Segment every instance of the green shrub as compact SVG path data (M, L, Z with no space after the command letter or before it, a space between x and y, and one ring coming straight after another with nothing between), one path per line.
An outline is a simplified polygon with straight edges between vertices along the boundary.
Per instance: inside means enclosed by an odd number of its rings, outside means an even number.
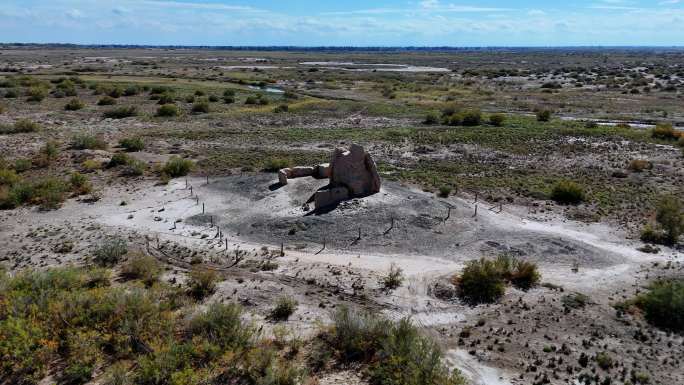
M162 173L167 175L172 178L175 178L188 175L188 174L194 167L194 163L190 160L175 156L170 158L162 168Z
M196 299L202 299L214 293L216 289L216 284L218 280L218 275L215 271L203 268L195 268L190 271L187 283L189 290L189 294Z
M37 86L30 88L27 93L28 96L27 101L30 102L40 102L44 100L47 96L48 94L48 90L43 87Z
M236 304L232 304L212 303L205 312L198 314L190 320L188 330L194 336L201 336L210 341L214 342L223 349L229 349L234 350L247 347L251 344L256 334L256 330L252 326L242 321L242 310L240 306Z
M128 253L128 247L127 243L123 238L117 237L111 237L107 239L93 251L93 261L100 266L112 266L119 263L123 257Z
M158 95L158 105L174 104L175 102L175 97L173 94L169 93L163 93L165 94Z
M549 110L545 109L541 109L541 110L536 111L536 115L537 121L542 122L547 122L551 120L552 112Z
M64 106L65 110L70 111L75 111L83 109L85 105L81 100L77 99L72 99Z
M17 90L15 89L9 89L4 93L4 97L8 99L13 99L18 98L19 94Z
M137 115L137 108L134 106L124 106L118 108L112 109L104 112L104 118L113 119L121 119Z
M452 115L449 119L449 125L456 126L479 126L482 122L482 113L478 110L463 110Z
M96 150L103 150L107 148L107 144L104 139L100 136L96 136L88 134L79 134L72 137L71 148L78 150Z
M652 129L651 134L653 138L665 140L678 140L681 135L678 131L674 129L673 125L670 123L658 123L656 127Z
M112 98L117 99L124 95L124 90L120 87L116 86L118 87L114 87L109 90L107 95Z
M648 292L637 297L635 301L636 306L643 310L646 318L652 324L662 328L680 332L684 330L684 280L679 279L677 280L671 280L659 281L651 285Z
M394 290L401 286L404 280L403 270L395 264L393 262L390 267L386 275L380 278L380 282L381 286L386 290Z
M201 100L194 103L192 107L192 113L207 113L210 111L210 107L208 101L205 100Z
M82 195L89 194L92 190L92 185L89 180L88 177L78 172L73 172L69 179L69 183L73 192L77 195Z
M122 176L132 177L139 176L143 175L147 168L147 164L145 162L133 159L131 159L125 166L122 170Z
M599 367L604 370L608 370L612 368L614 364L614 361L612 357L606 352L600 352L596 355L595 359Z
M28 119L19 119L11 126L0 125L0 134L7 134L28 133L37 131L41 128L39 124Z
M460 276L455 281L459 290L459 296L467 302L471 304L489 303L497 300L503 296L505 292L505 282L500 269L494 261L483 258L467 262Z
M288 320L291 315L296 311L298 305L297 301L291 298L287 297L282 297L277 300L276 305L269 314L269 319L276 321L284 321Z
M141 151L145 148L145 144L142 138L138 137L134 137L132 138L124 138L119 141L119 146L129 152L137 152Z
M17 183L22 179L17 175L15 170L11 170L2 168L0 168L0 186L9 186L13 185Z
M185 102L188 103L194 103L195 101L195 96L193 95L189 95L185 97Z
M656 205L656 227L648 223L642 232L641 237L642 241L648 243L673 245L677 243L679 238L684 232L684 208L679 198L674 195L667 195L660 198Z
M131 164L133 160L128 154L124 153L117 153L112 156L112 157L107 165L108 168L112 168L120 166L125 166Z
M162 272L162 268L156 258L148 255L137 255L128 260L121 268L121 274L123 278L134 280L140 280L148 286L151 286L159 280Z
M123 93L124 96L133 96L138 95L141 91L140 87L135 85L131 85L127 87L126 87Z
M346 307L341 307L333 316L334 325L328 342L343 362L360 362L369 363L369 383L373 385L462 385L467 383L457 370L451 371L444 365L442 351L436 343L421 334L408 318L395 323L371 315L351 311Z
M289 106L286 104L281 104L274 108L274 113L287 113L289 110Z
M503 126L504 122L505 122L506 116L502 114L491 114L489 118L489 124L496 127L500 127Z
M439 124L439 117L434 113L428 113L425 118L423 122L424 124L428 125L432 125Z
M211 95L208 97L208 101L214 103L219 101L219 97L215 95Z
M30 159L23 158L19 158L15 160L14 165L14 169L17 173L21 173L27 171L32 168L32 163Z
M175 117L180 115L180 110L177 105L173 104L164 104L157 109L156 116L161 117Z
M584 191L582 187L576 183L571 181L563 180L555 184L552 190L551 195L551 199L561 204L579 204L585 200L585 196Z
M109 96L105 96L99 100L97 104L100 106L109 106L117 104L116 99L115 99Z
M561 298L561 302L564 307L571 309L579 309L583 308L588 304L589 304L591 299L587 295L580 293L572 293L567 295L566 295Z
M454 189L450 186L440 186L439 188L438 195L439 197L446 198L450 196L453 190Z
M194 94L195 96L202 97L206 95L207 94L203 91L201 90L196 90Z
M264 168L263 166L263 171L270 172L277 172L282 169L290 167L290 163L289 159L272 157L265 161Z

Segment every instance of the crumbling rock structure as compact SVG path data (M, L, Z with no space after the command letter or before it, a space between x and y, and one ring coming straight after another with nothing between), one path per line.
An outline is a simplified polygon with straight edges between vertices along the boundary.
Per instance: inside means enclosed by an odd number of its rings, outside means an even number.
M330 183L316 192L307 203L314 202L316 209L330 206L351 198L371 195L380 191L381 182L376 165L371 156L366 152L362 146L352 144L349 150L337 148L333 152L330 164L323 164L313 167L297 167L281 169L278 174L280 185L287 185L289 179L310 176L319 179L329 178Z

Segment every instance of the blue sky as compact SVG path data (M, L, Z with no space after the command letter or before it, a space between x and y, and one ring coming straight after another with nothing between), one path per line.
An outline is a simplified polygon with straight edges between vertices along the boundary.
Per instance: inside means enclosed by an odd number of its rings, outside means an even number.
M425 0L407 1L399 0L365 1L211 0L3 0L0 6L0 42L56 42L90 44L256 45L347 46L531 46L598 45L684 45L684 0L519 0Z

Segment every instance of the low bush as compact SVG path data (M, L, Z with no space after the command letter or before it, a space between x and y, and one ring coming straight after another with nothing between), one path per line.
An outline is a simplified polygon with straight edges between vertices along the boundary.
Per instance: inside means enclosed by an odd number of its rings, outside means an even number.
M48 140L45 144L39 151L37 155L32 159L32 164L39 168L46 167L50 165L58 158L60 153L59 144L52 140Z
M128 97L137 95L141 92L141 88L139 86L133 85L131 85L126 87L123 93L123 95Z
M672 245L676 244L679 238L684 232L684 208L680 200L677 196L671 195L667 195L660 198L656 205L655 224L648 223L641 232L641 240L646 243Z
M634 304L642 310L647 320L654 325L666 329L680 332L684 330L684 279L673 279L660 281L653 283L647 292L639 296L634 300Z
M73 172L69 179L69 183L74 194L78 196L88 194L92 192L92 185L88 178L84 175L77 172Z
M298 305L297 301L291 298L287 297L282 297L277 300L275 307L270 311L269 316L270 319L276 321L284 321L288 320L291 315L296 311Z
M189 295L196 299L200 300L214 293L216 289L216 285L219 277L215 271L205 268L197 267L190 271L187 283L188 287Z
M678 140L682 136L681 133L674 129L673 125L670 123L660 123L655 126L652 130L650 135L654 138L664 140Z
M551 194L551 199L560 204L579 204L585 200L585 195L584 191L582 187L576 183L571 181L563 180L556 183L552 189Z
M277 172L282 169L290 167L290 163L289 159L272 157L265 161L263 168L263 171L268 172Z
M123 264L121 270L121 274L125 279L142 281L146 286L151 286L159 280L162 272L162 268L156 258L148 255L136 255Z
M289 106L286 104L281 104L274 108L274 113L287 113L289 110Z
M446 198L450 196L453 190L454 189L450 186L440 186L438 192L438 196L444 198Z
M580 293L572 293L567 295L566 295L561 298L561 302L565 308L572 309L583 309L586 305L590 303L590 297L584 294Z
M419 332L409 319L403 319L396 323L372 315L353 312L342 306L333 316L334 325L329 334L322 337L338 358L345 363L358 362L369 364L368 375L370 385L462 385L467 383L458 370L450 371L443 361L443 353L437 344Z
M85 103L83 102L79 99L71 99L64 107L66 111L76 111L85 108Z
M173 104L164 104L157 109L156 116L161 117L175 117L180 115L180 110L177 105Z
M110 119L121 119L136 116L137 114L137 108L134 106L126 106L122 107L116 108L104 112L103 117Z
M71 143L71 148L78 150L104 150L107 148L107 144L102 136L98 136L87 134L78 134L73 137Z
M128 252L128 246L126 241L120 237L111 237L104 240L103 243L96 247L93 251L93 261L100 266L112 266L118 264Z
M208 101L204 100L200 100L200 101L195 102L192 107L192 113L198 114L203 113L209 113L210 111L210 106Z
M218 102L219 101L219 97L215 95L211 95L208 97L208 101L214 103Z
M404 280L403 270L399 267L396 264L392 263L387 273L380 279L380 283L382 287L386 290L394 290L401 286Z
M170 93L163 93L165 94L158 95L156 96L159 105L174 104L176 99L174 95Z
M509 283L522 290L527 290L538 285L541 277L536 264L518 259L505 254L499 256L494 260L484 259L474 260L467 263L460 276L454 276L454 282L459 290L459 296L469 303L476 304L493 302L499 299L505 293L505 285Z
M15 89L8 89L4 94L4 98L10 99L14 99L19 97L19 92Z
M41 126L39 124L28 119L18 119L13 125L9 126L4 125L0 125L0 134L8 134L27 133L34 132L39 130Z
M505 292L505 282L503 277L499 268L493 260L483 258L467 262L460 276L454 279L456 285L459 289L459 296L467 302L471 304L489 303L494 302L503 296Z
M547 122L551 120L552 112L549 110L545 109L541 109L541 110L536 111L536 117L537 121L542 122Z
M502 127L506 119L506 116L502 114L491 114L489 118L489 124L496 127Z
M188 329L191 335L196 336L200 336L216 344L223 349L235 350L249 347L252 343L256 335L256 331L253 326L242 321L242 310L240 306L236 304L232 304L212 303L205 312L198 314L190 320Z
M423 122L424 124L428 125L432 125L439 124L439 117L434 113L428 113L425 118Z
M175 178L188 175L190 171L194 168L194 162L188 159L185 159L175 156L170 158L162 168L162 173L172 178Z
M119 141L119 146L124 149L128 152L137 152L141 151L145 148L145 144L142 138L138 137L131 138L124 138Z
M482 113L478 110L464 110L454 114L450 116L449 121L449 125L456 126L479 126L482 122Z
M109 96L105 96L99 100L97 104L100 106L109 106L117 104L116 99L115 99Z
M28 97L27 100L29 102L40 102L44 100L47 96L49 91L45 88L40 86L36 86L30 88L27 93Z
M117 153L112 156L112 157L107 165L108 168L112 168L120 166L125 166L130 164L133 160L128 154L124 153Z

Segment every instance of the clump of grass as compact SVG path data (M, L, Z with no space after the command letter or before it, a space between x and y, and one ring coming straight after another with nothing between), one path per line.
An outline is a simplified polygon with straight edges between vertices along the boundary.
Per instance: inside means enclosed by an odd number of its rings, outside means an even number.
M126 241L120 237L110 237L105 240L93 250L93 261L100 266L112 266L118 264L128 252L128 246Z
M574 309L579 309L583 308L590 303L590 299L587 295L580 293L573 293L566 295L561 298L561 302L565 308Z
M60 153L59 144L53 140L49 140L42 146L38 153L34 158L32 162L35 166L41 168L46 167L50 165L58 158Z
M13 125L9 126L4 125L0 125L0 134L7 134L28 133L37 131L40 129L40 125L32 120L26 119L20 119L15 121Z
M137 95L141 92L141 88L139 86L135 85L131 85L126 87L123 93L123 95L128 97Z
M121 274L124 278L132 280L141 280L146 286L151 286L159 280L162 272L162 268L156 258L148 255L136 255L123 264L121 270Z
M434 113L428 113L425 118L423 122L424 124L428 125L432 125L439 124L439 120L440 122L438 115Z
M212 303L205 312L199 314L192 318L189 323L188 329L191 335L202 337L216 344L224 350L229 349L234 350L249 347L252 343L256 335L256 331L253 326L242 321L242 310L240 306L236 304L232 304Z
M88 134L79 134L72 137L71 148L78 150L103 150L107 148L107 144L104 139L100 136L96 136Z
M124 138L119 141L119 146L124 149L128 152L137 152L142 151L145 147L145 143L142 138L138 137L134 137L130 138Z
M291 315L295 312L298 305L297 301L291 298L287 297L282 297L277 300L275 307L270 311L269 316L270 319L276 321L284 321L288 320Z
M187 283L190 296L196 299L200 300L214 293L216 289L216 285L218 280L218 274L212 270L200 267L196 267L190 271Z
M79 99L75 98L76 99L72 99L65 105L64 109L67 111L76 111L85 108L85 103L83 102Z
M104 118L113 119L122 119L135 116L137 115L137 108L134 106L124 106L118 108L112 109L104 112L103 115Z
M175 102L175 95L172 94L167 92L156 96L153 98L158 100L157 104L162 105L170 104L174 104Z
M117 103L116 99L113 98L109 96L105 96L98 101L98 106L109 106L114 105Z
M453 190L453 188L452 186L448 186L444 185L446 186L440 186L438 192L438 196L444 198L446 198L450 196Z
M456 126L467 126L471 127L480 125L482 122L482 113L478 110L464 110L454 114L449 117L449 125Z
M281 104L274 108L274 113L287 113L289 110L289 106L286 104Z
M551 199L561 204L579 204L585 200L585 194L583 188L578 184L572 181L564 180L556 183L553 188L551 194Z
M271 101L263 95L261 94L260 94L256 96L250 96L246 98L245 103L247 105L268 105Z
M180 115L180 110L177 105L176 105L172 103L167 103L169 104L164 104L162 105L157 109L156 116L161 117L176 117Z
M393 262L385 275L380 279L380 283L382 287L386 290L394 290L401 286L404 280L403 270L395 264Z
M175 156L168 160L162 169L162 173L172 178L175 178L188 175L188 174L194 167L194 162L188 159L185 159Z
M664 140L671 140L676 141L681 137L681 133L674 129L673 125L670 123L658 123L655 128L652 129L651 134L653 138Z

